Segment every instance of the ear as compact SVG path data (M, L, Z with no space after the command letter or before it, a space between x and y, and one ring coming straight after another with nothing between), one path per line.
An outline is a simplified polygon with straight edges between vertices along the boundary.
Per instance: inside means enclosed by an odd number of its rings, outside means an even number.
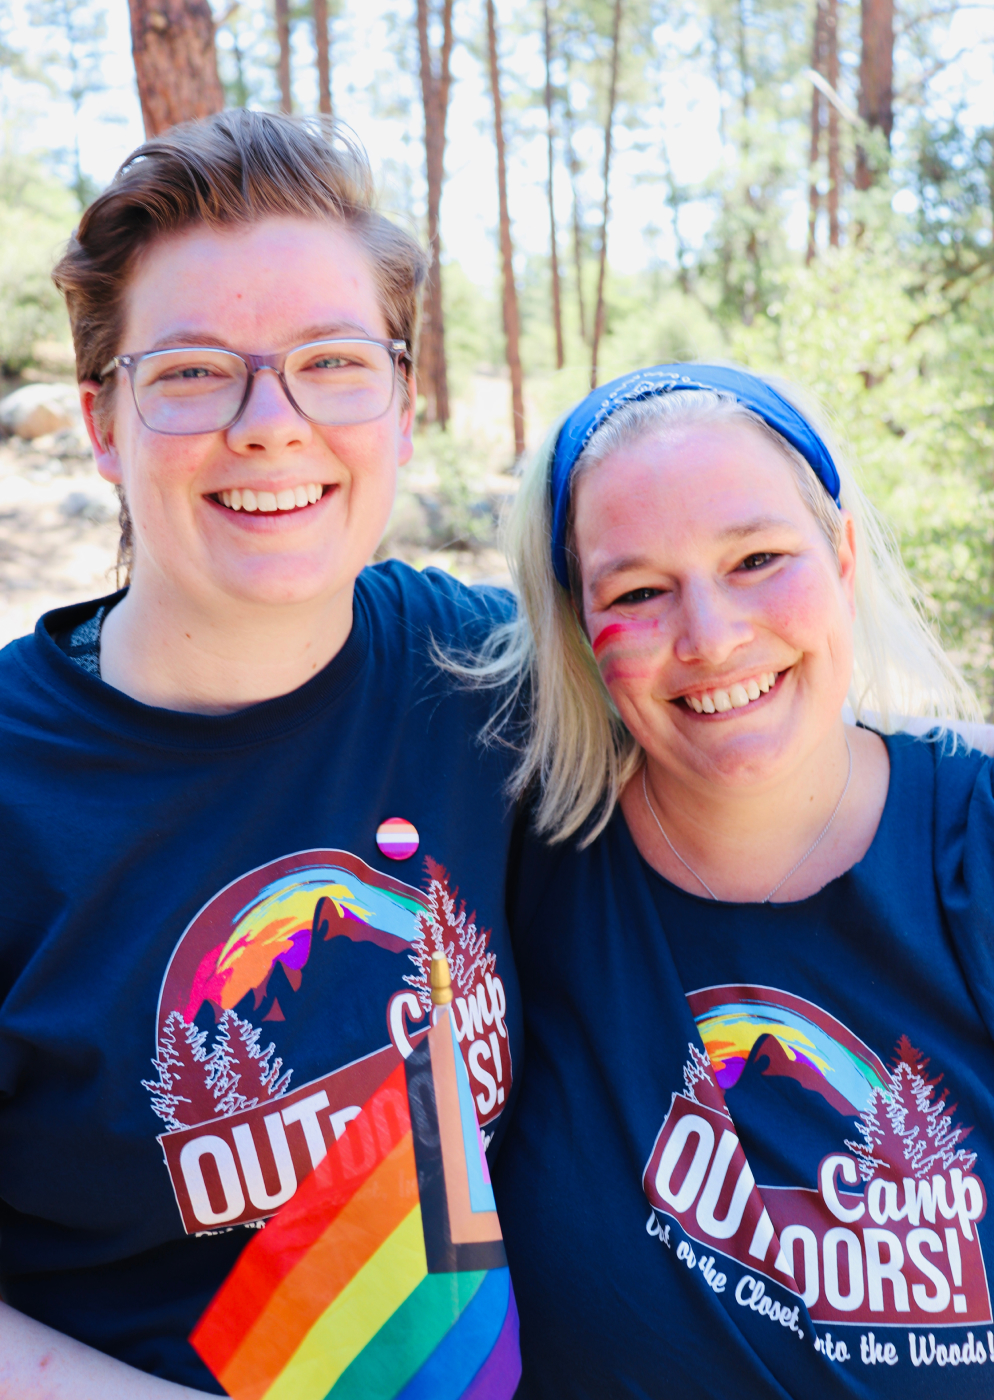
M112 424L102 427L97 420L95 412L95 402L102 385L96 380L80 381L79 389L82 412L93 450L98 472L105 479L115 484L122 484L123 478L120 461L114 441Z
M409 369L406 376L407 388L407 406L400 415L399 422L398 461L401 466L409 462L413 454L413 432L417 403L417 388L416 379L413 369Z
M851 616L855 617L856 542L855 523L850 512L842 511L842 531L838 549L838 561L841 581L849 606Z

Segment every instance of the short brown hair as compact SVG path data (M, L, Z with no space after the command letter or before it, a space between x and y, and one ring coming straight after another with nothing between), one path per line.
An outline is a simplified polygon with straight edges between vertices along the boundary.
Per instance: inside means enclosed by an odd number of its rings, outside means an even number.
M266 112L232 109L172 129L137 148L121 166L108 188L87 208L52 276L67 301L79 380L100 380L102 367L120 351L126 293L137 257L156 239L199 225L226 227L250 224L269 217L299 216L332 220L354 233L369 255L390 337L407 342L412 362L416 351L421 289L429 266L426 253L416 239L376 210L373 178L363 149L347 131L319 118L298 119ZM122 542L120 564L130 564L130 518L122 500ZM116 380L111 378L96 403L103 416L110 407Z

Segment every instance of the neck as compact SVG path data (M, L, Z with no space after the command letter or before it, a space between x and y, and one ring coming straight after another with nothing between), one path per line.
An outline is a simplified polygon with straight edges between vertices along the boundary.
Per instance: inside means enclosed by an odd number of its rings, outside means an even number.
M102 678L113 687L146 704L189 713L227 713L293 691L319 672L342 648L352 628L353 581L330 597L305 603L267 605L227 597L205 603L177 594L168 585L138 576L125 597L108 615L101 634L100 666Z
M733 792L712 782L688 780L648 756L645 772L646 796L676 853L668 847L644 801L641 772L628 784L621 805L636 844L649 863L673 883L694 894L705 895L704 881L719 899L735 902L762 902L822 834L845 789L849 767L848 738L852 753L852 778L839 812L822 841L773 898L778 901L804 898L849 868L863 856L874 836L886 797L889 770L886 749L879 737L866 731L847 729L840 719L822 742L794 769L764 788Z

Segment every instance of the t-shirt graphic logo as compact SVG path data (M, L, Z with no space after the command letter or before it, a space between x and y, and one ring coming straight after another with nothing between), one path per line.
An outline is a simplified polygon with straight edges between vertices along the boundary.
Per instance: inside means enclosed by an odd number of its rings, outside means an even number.
M765 1292L764 1278L796 1294L814 1322L917 1328L991 1323L992 1311L984 1261L975 1224L986 1212L986 1192L967 1142L971 1130L956 1121L950 1088L906 1036L900 1037L889 1066L836 1019L814 1004L772 987L720 986L688 994L702 1045L690 1045L682 1094L674 1094L643 1175L643 1188L654 1210L676 1221L688 1237L746 1267L735 1286L735 1301L747 1307ZM812 1167L811 1187L757 1186L725 1099L760 1048L766 1076L787 1076L823 1099L852 1123L853 1133Z
M233 881L209 901L181 935L163 979L157 1016L156 1078L142 1081L167 1129L159 1139L185 1228L190 1233L261 1221L285 1203L387 1076L406 1058L429 1027L431 1008L428 974L433 950L444 950L453 973L457 1031L482 1125L501 1113L512 1079L504 990L486 929L479 929L442 866L427 858L425 892L375 870L347 851L317 850L282 857Z

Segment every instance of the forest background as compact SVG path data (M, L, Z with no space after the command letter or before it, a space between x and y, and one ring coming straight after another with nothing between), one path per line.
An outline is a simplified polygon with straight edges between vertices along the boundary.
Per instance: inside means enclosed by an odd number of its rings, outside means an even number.
M369 150L385 209L428 239L435 254L421 349L418 441L382 551L438 564L466 577L500 576L494 526L524 451L536 444L555 415L596 381L659 360L716 356L787 376L822 402L872 498L888 517L930 617L994 711L994 3L843 0L303 0L120 0L9 0L0 6L0 369L6 384L72 382L72 346L48 270L81 210L145 133L225 104L331 114L351 126ZM11 441L0 449L0 641L30 626L32 608L104 591L114 543L113 511L78 440Z

